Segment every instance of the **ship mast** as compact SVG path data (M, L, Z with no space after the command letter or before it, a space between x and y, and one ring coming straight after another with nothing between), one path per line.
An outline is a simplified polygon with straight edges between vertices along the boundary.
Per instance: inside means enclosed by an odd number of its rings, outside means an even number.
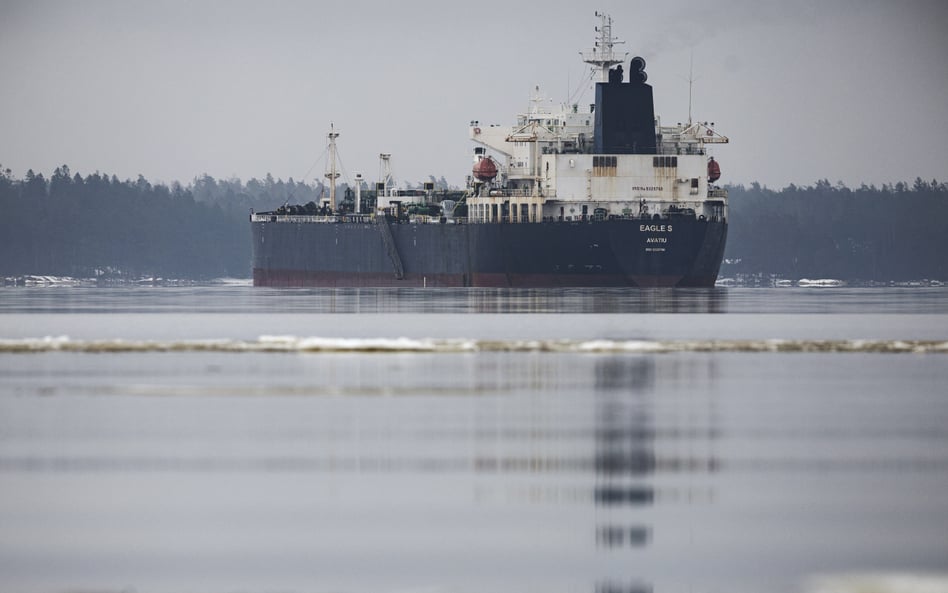
M597 11L595 15L601 19L600 27L596 27L597 37L594 48L581 52L583 60L600 70L600 82L609 82L609 71L612 67L622 63L629 53L625 53L618 59L614 49L615 45L624 44L624 41L620 41L612 36L612 16Z
M340 175L336 170L336 148L335 139L340 135L334 131L334 126L331 122L331 128L328 134L330 159L330 171L324 175L329 179L330 189L330 207L334 213L336 209L336 180Z
M393 176L392 177L391 160L391 153L379 153L380 162L382 185L383 195L387 196L391 195L389 191Z

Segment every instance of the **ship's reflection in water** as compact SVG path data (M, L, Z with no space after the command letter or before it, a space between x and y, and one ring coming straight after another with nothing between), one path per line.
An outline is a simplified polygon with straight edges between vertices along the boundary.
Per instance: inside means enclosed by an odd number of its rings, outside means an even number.
M645 547L651 539L651 526L636 523L644 518L626 509L654 504L655 497L654 487L650 478L655 470L655 458L653 408L648 401L648 393L654 389L654 360L646 358L610 358L599 362L596 367L595 382L596 391L595 472L594 502L604 510L599 513L595 545L612 549ZM628 588L611 582L597 584L597 592L622 592L647 590L643 584Z
M305 289L293 290L259 289L247 295L249 300L244 303L250 310L272 305L272 294L278 294L283 311L319 313L383 312L388 313L618 313L723 313L728 311L729 291L723 288L567 288L558 290L519 288L471 288L465 289L375 288Z
M948 505L940 494L948 487L948 407L941 389L948 373L923 355L736 354L614 355L537 352L484 352L475 354L392 354L246 355L178 353L106 356L21 356L0 387L0 525L0 572L11 590L84 590L103 582L105 571L140 590L191 590L198 578L210 590L369 590L526 590L631 593L650 591L799 591L807 574L879 567L942 567ZM49 528L43 517L56 517L56 529Z
M469 310L485 313L536 313L564 311L590 313L721 313L727 310L728 290L718 288L688 289L656 288L652 289L617 288L592 289L576 288L568 288L556 291L531 289L501 289L469 291L466 295Z
M595 432L594 449L594 502L597 508L596 545L613 559L625 551L624 562L615 563L626 570L617 570L596 584L596 593L628 593L651 592L653 579L662 576L649 567L653 554L645 554L653 539L668 540L661 521L669 508L681 514L682 505L711 504L707 489L700 487L699 476L704 475L715 465L708 452L710 437L719 431L714 423L713 405L707 397L714 392L716 365L714 357L671 358L653 357L607 357L595 362L594 372ZM684 522L680 518L673 530L681 529ZM687 556L680 553L679 560L684 563Z

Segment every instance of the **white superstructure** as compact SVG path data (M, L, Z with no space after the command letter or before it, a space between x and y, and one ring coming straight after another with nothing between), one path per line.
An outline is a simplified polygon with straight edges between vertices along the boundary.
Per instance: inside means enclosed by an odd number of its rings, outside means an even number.
M476 145L474 170L469 182L473 194L467 199L469 220L474 223L503 222L517 223L609 217L662 217L671 212L693 211L697 217L722 218L726 216L726 192L709 184L709 171L715 181L717 164L708 165L707 144L728 143L728 138L718 133L712 123L692 123L664 126L655 118L655 152L648 154L593 154L595 127L595 104L584 110L577 103L550 109L544 107L545 102L537 88L530 111L520 115L513 126L483 126L477 121L471 121L469 135ZM597 13L601 20L594 48L582 53L583 58L599 73L601 82L608 84L611 69L623 62L615 53L615 45L622 43L613 37L611 17Z

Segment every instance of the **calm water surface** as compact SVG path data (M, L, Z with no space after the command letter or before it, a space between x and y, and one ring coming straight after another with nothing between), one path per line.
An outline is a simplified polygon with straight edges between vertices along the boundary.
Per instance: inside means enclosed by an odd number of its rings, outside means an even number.
M0 351L0 590L31 592L311 592L796 592L878 590L946 591L948 564L948 348L948 288L632 290L272 290L233 285L179 288L0 288L0 345L47 344L31 352ZM232 352L218 346L313 338L345 340L343 349ZM715 346L764 340L815 346L847 340L851 351L726 351ZM500 347L442 352L399 347L425 339L475 341ZM935 344L927 353L886 353L860 348L863 340L882 344L918 341ZM603 342L685 344L676 352L583 348ZM145 345L122 352L102 352L102 342ZM359 346L383 338L385 349ZM551 348L565 340L576 350Z

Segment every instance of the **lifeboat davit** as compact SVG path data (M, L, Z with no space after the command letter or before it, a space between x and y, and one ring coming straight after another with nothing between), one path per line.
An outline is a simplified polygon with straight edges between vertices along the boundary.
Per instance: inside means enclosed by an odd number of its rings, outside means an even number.
M488 182L494 179L498 172L497 167L491 158L480 158L473 166L473 174L476 179L483 182Z
M713 183L719 179L721 175L721 171L718 163L711 157L708 163L708 180Z

